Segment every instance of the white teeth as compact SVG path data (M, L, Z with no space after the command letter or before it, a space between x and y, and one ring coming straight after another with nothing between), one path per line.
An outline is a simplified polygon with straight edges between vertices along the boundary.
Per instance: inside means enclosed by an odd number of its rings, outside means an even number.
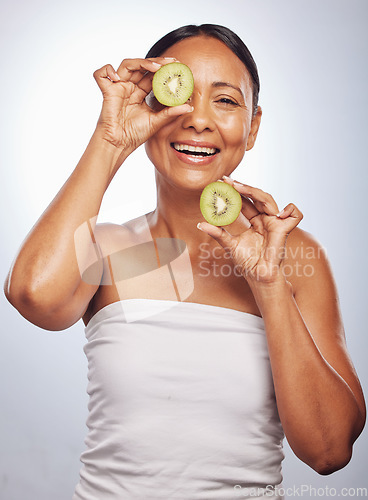
M186 145L187 144L174 143L174 148L179 151L185 151L201 153L213 154L217 153L215 148L211 148L194 146Z

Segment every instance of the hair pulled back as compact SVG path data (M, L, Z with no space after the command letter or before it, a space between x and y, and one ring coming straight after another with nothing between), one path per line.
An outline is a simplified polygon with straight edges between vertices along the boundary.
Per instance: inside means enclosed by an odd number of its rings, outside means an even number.
M164 36L154 44L148 52L145 58L152 58L161 56L164 52L176 43L187 38L198 36L206 36L218 39L224 43L244 64L251 76L253 89L253 116L257 111L258 101L260 86L259 76L256 64L249 50L240 37L228 28L220 25L210 24L204 24L200 25L188 25L177 28Z

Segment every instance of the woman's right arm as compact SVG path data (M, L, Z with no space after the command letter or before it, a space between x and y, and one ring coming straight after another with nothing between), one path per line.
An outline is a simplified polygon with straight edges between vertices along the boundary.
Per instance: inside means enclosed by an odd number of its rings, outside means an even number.
M100 117L95 131L80 161L66 182L32 229L22 245L5 281L5 295L15 308L27 319L38 326L50 330L62 330L72 325L82 317L98 287L102 272L102 262L97 271L99 275L92 285L83 281L80 272L81 258L88 260L95 249L91 238L104 194L113 177L128 155L166 123L183 113L191 111L190 105L184 105L155 112L145 103L145 98L150 91L153 73L162 65L172 61L158 58L154 60L138 59L124 60L116 73L111 65L107 65L93 74L102 92L104 100ZM84 223L88 224L89 232L77 231ZM75 239L78 234L78 261L76 254Z

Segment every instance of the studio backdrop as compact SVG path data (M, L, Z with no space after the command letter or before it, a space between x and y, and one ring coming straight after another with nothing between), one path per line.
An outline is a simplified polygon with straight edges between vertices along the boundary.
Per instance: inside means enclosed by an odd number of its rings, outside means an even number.
M216 23L228 26L246 42L257 63L261 81L260 104L263 110L262 123L255 147L248 153L234 174L237 179L271 193L281 208L293 201L305 215L301 227L315 236L325 248L336 278L349 350L365 391L368 385L367 353L368 341L365 313L367 309L367 154L368 3L364 0L228 0L224 2L188 0L181 5L161 0L130 2L122 0L16 0L9 2L0 3L1 101L1 276L3 281L23 239L75 167L95 127L101 105L101 94L91 74L98 68L109 62L116 68L124 58L143 57L150 46L165 33L184 24ZM0 499L5 500L65 500L71 497L79 476L79 457L84 448L87 411L87 365L82 346L86 343L82 321L62 332L47 332L29 323L8 303L3 295L1 300L0 399ZM342 470L330 476L320 476L296 458L285 441L284 482L287 497L324 498L331 496L367 496L368 439L365 431L355 445L351 462ZM99 220L121 223L155 208L154 170L141 147L129 157L114 179L105 196Z

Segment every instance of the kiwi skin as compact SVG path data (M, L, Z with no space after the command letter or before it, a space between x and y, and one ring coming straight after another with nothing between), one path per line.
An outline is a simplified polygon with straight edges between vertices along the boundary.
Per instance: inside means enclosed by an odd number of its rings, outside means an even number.
M182 63L174 62L163 66L153 75L152 88L153 92L157 100L162 104L166 106L177 106L186 103L193 91L194 85L194 80L193 75L189 67ZM176 78L178 85L173 89ZM172 83L171 89L170 87L170 83Z
M216 181L206 186L202 192L200 199L200 209L205 220L211 224L217 226L225 226L230 224L236 220L242 208L242 201L241 196L234 187L224 182Z

